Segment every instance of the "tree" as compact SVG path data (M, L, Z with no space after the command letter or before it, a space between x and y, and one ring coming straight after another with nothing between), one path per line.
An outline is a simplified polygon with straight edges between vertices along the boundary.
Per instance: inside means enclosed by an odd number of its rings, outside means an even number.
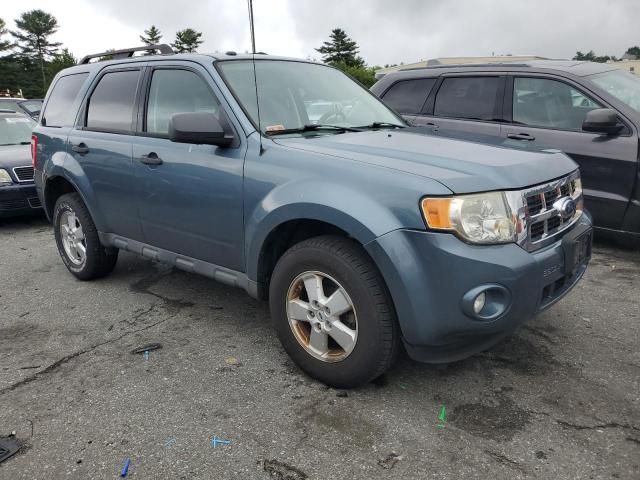
M156 25L152 25L149 29L144 31L144 35L140 35L140 41L146 45L154 45L159 44L162 37L161 31L154 26ZM151 55L156 52L153 50L147 50L146 55Z
M1 17L0 20L0 52L1 52L10 48L11 46L11 42L2 40L2 36L6 35L8 32L6 25L3 19Z
M363 67L365 64L364 60L358 56L359 50L356 42L349 38L344 30L337 28L332 30L330 37L330 41L325 41L321 47L316 49L322 56L323 62L333 65L342 64L351 67Z
M633 55L637 58L640 59L640 48L639 46L636 46L628 48L625 54L632 55Z
M77 61L76 59L66 47L61 52L55 55L51 61L47 66L47 70L50 78L51 79L60 71L66 68L76 65Z
M601 56L596 55L594 51L590 49L590 51L586 53L582 53L581 51L576 52L576 54L573 58L573 60L584 61L589 61L601 63L605 63L610 60L615 61L618 59L614 56L607 55Z
M365 65L358 66L348 65L342 62L338 62L333 64L333 66L344 72L352 77L363 85L367 88L369 88L376 82L375 73L375 68L369 67Z
M172 46L177 53L192 53L196 52L199 45L203 43L203 40L201 40L202 33L194 30L190 28L185 29L177 32L176 35L176 39Z
M15 22L19 30L10 32L17 42L16 45L20 51L20 55L25 59L38 58L42 75L42 87L44 93L47 87L47 82L45 72L45 62L56 54L61 43L49 41L49 37L58 31L58 24L56 18L52 15L38 9L25 12Z

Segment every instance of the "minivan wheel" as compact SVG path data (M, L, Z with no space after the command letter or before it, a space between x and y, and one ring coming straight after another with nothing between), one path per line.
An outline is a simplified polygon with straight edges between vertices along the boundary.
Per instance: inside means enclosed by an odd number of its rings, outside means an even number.
M339 388L349 388L364 384L383 374L392 364L398 349L398 336L395 312L385 284L376 267L361 246L351 240L336 236L322 236L307 240L295 245L282 256L274 269L270 284L270 301L271 315L283 347L296 363L311 376L329 385Z
M56 202L53 215L54 232L58 250L63 261L68 270L78 278L82 280L89 280L102 277L110 273L115 267L117 261L118 249L104 248L99 241L97 230L87 208L78 193L69 193L61 196Z

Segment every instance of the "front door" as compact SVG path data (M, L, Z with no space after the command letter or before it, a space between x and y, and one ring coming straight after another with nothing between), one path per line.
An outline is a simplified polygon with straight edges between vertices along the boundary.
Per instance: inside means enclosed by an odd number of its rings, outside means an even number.
M608 107L576 86L560 80L548 77L517 77L513 77L512 113L512 123L503 126L502 135L509 139L525 142L530 142L558 149L569 155L580 167L585 198L585 205L592 215L597 226L616 229L620 228L634 187L637 164L638 140L632 128L627 125L620 135L609 136L582 131L582 124L587 112L593 109Z
M189 62L163 63L150 69L145 82L146 98L139 122L140 131L133 145L133 162L139 188L138 209L146 243L165 250L243 272L243 166L246 144L237 133L241 130L233 125L227 112L219 100L219 93L213 89L210 74L201 67ZM236 143L231 147L175 143L168 139L169 119L174 113L199 111L215 113L223 125L235 133Z

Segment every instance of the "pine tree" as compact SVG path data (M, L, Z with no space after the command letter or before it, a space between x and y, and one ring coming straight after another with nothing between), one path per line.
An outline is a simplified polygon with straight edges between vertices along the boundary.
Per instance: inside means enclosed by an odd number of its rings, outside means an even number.
M154 45L159 44L162 37L162 35L159 29L158 30L154 24L148 30L144 30L144 34L139 37L141 42L147 45ZM147 50L146 55L151 55L156 52L153 50Z
M1 52L10 48L11 46L11 42L4 40L2 40L2 36L3 36L9 32L6 28L6 24L2 18L0 18L0 52Z
M365 63L363 59L358 56L359 50L356 42L349 38L345 31L339 28L337 28L331 31L330 41L325 41L322 47L316 49L322 56L323 62L333 65L342 64L351 67L362 67Z
M58 31L58 24L56 18L52 15L41 10L37 9L22 13L20 18L15 20L18 31L11 31L11 35L16 39L20 55L25 60L34 58L38 59L42 76L42 84L43 92L46 92L47 86L47 82L45 72L45 62L56 54L61 43L50 41L49 37Z
M178 53L192 53L196 52L199 45L203 43L203 40L200 39L202 35L202 32L197 32L190 28L188 28L183 30L176 33L176 39L172 46L174 50Z

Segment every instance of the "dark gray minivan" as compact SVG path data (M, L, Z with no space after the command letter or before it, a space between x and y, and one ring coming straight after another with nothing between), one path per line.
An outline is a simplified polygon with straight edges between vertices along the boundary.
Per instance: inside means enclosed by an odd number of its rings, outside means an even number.
M506 144L533 143L562 150L579 164L583 181L586 206L592 214L597 228L636 243L640 240L640 172L638 167L640 118L640 78L607 64L571 61L539 61L521 63L445 66L403 70L386 75L372 87L372 91L413 125L429 127L433 133L440 135L480 134L499 139Z

